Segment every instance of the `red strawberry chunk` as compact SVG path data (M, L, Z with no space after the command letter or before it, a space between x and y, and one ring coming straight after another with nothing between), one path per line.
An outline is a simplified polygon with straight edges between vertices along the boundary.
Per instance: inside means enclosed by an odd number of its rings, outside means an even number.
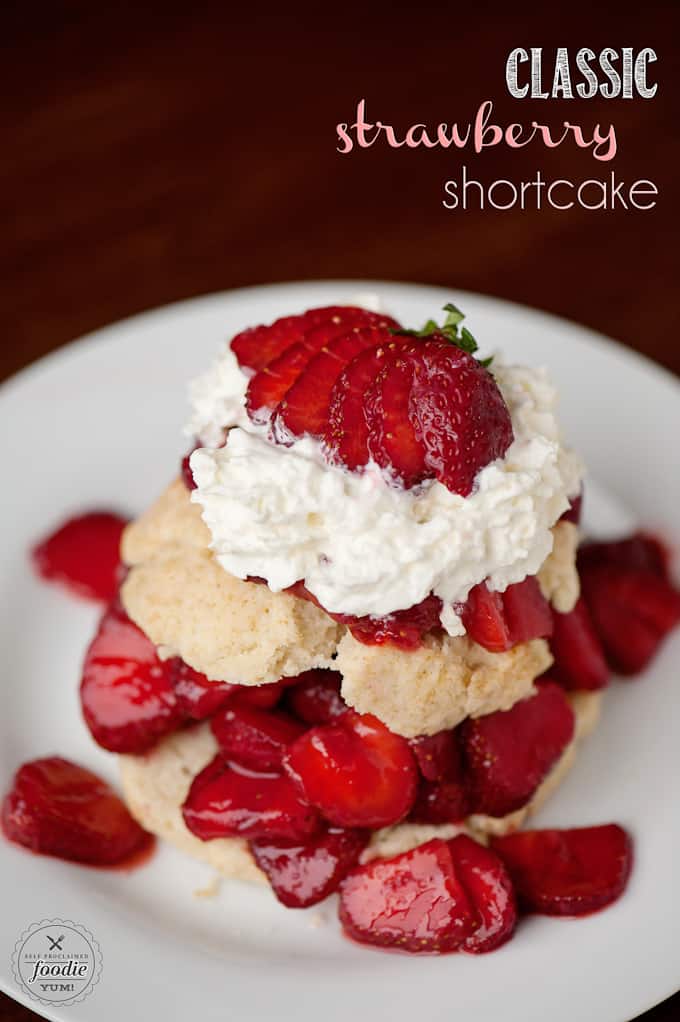
M224 709L211 719L211 729L225 758L256 771L279 771L282 767L282 759L288 748L305 730L303 725L281 712L274 713L242 706Z
M350 710L334 723L310 729L292 745L284 762L287 770L311 804L317 807L328 821L338 826L378 828L395 823L406 816L415 799L417 782L417 767L408 742L403 738L390 732L379 720L371 715L360 715Z
M541 685L536 694L515 704L509 711L498 711L476 719L467 719L460 726L459 731L471 811L501 817L526 805L574 735L574 714L560 686L550 682Z
M351 311L366 311L340 306L330 306L310 310L300 315L282 317L269 326L263 325L249 328L234 337L230 345L240 365L258 371L276 358L292 345L299 342L304 338L305 332L325 322L330 322Z
M81 707L87 725L98 744L113 752L139 754L152 747L158 739L176 729L182 721L182 715L170 677L170 672L158 658L153 644L127 616L119 604L114 604L104 613L97 633L86 654L80 690Z
M609 824L576 829L523 831L491 839L492 847L503 860L515 885L521 905L527 910L550 915L583 915L609 905L619 897L626 887L632 866L633 852L631 838L619 825Z
M389 328L378 326L366 327L354 327L350 333L344 333L327 342L315 353L305 369L289 389L277 408L272 419L272 428L275 435L301 436L307 434L321 439L327 431L330 400L333 387L344 368L361 352L389 342L392 336Z
M120 583L121 569L119 549L122 533L128 520L112 512L94 511L70 519L32 549L33 565L42 578L59 583L77 595L90 599L107 602L115 597Z
M312 669L298 676L298 682L288 689L286 696L286 703L291 712L300 720L312 725L329 723L347 711L348 707L340 694L342 675L338 672L325 669Z
M440 616L442 605L441 599L433 594L429 594L421 603L381 618L363 617L355 617L340 615L334 616L343 623L347 624L354 638L365 644L374 645L392 644L406 650L418 648L421 644L423 635L433 630L441 627Z
M278 900L290 908L304 908L318 903L338 888L339 884L356 864L369 836L366 831L330 827L306 842L286 842L263 839L251 842L250 848L257 865L264 871Z
M643 670L655 655L663 639L680 621L680 594L662 577L653 571L626 567L611 563L583 566L581 574L582 589L597 633L603 645L607 659L614 670L623 674L635 674Z
M471 589L465 603L460 609L461 620L470 638L491 652L502 652L510 649L513 644L508 623L505 616L501 593L489 590L484 581Z
M642 532L638 532L628 537L620 540L605 542L588 542L580 545L578 553L578 566L581 571L589 567L604 564L638 570L647 570L670 582L669 570L671 557L670 552L658 537Z
M516 926L517 912L514 890L510 877L502 861L494 852L463 834L447 841L457 875L478 915L479 924L473 933L465 939L461 949L471 953L483 953L493 950L510 939Z
M475 930L479 920L455 868L450 848L445 841L434 839L410 851L389 859L377 859L352 871L341 884L339 916L345 932L357 941L417 953L447 952L456 951Z
M515 438L508 408L492 375L474 358L437 333L408 349L416 364L410 402L410 419L417 438L425 448L425 464L430 473L451 491L466 497L471 492L478 472L492 461L503 456Z
M60 757L50 757L31 761L20 767L2 804L2 828L9 839L36 852L69 860L96 865L113 865L128 858L153 840L133 819L122 801L105 782L89 770Z
M453 730L445 730L430 736L423 736L411 739L409 743L413 751L423 778L430 781L457 780L462 779L462 762L457 732Z
M194 720L202 720L210 717L225 704L240 687L224 682L211 681L203 674L193 669L180 658L173 658L164 662L164 668L167 673L176 697L180 713L183 717Z
M571 612L564 614L553 611L553 632L550 642L550 646L554 661L551 671L567 689L580 690L594 690L604 688L609 681L610 673L601 644L595 631L585 600L581 597Z
M231 706L249 706L265 710L274 708L280 701L287 687L287 683L284 679L276 682L250 686L244 685L234 685L234 691L230 700Z
M414 822L432 824L459 823L470 813L469 801L466 787L463 780L454 780L435 782L422 779L419 785L416 800L408 818Z
M182 809L183 817L188 829L203 841L221 837L265 838L291 840L304 840L311 837L319 828L318 814L299 794L293 782L284 775L276 773L258 773L225 761L219 753L194 779Z
M418 437L409 417L410 399L416 365L408 356L408 349L398 350L389 353L380 373L364 397L364 411L368 432L367 444L369 455L375 463L395 476L405 487L410 488L422 481L428 476L425 460L425 448Z
M536 638L549 637L553 629L553 619L550 606L541 591L537 579L530 575L521 582L509 586L502 595L503 613L508 626L513 646Z
M324 438L330 456L351 470L356 470L366 465L369 459L368 444L368 429L364 409L364 396L384 367L387 355L398 348L404 347L409 339L402 337L393 337L387 344L364 351L353 359L339 375L332 388L328 415L328 428Z

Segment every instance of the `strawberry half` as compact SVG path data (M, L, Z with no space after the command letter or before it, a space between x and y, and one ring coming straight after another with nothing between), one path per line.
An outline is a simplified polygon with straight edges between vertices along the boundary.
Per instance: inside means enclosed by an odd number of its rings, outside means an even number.
M113 865L128 858L153 840L133 819L122 801L105 782L89 770L60 757L49 757L25 763L17 771L2 806L2 824L4 832L9 839L36 852L69 860L96 865Z
M115 597L120 583L121 567L119 550L122 533L128 520L111 512L95 511L72 518L64 523L54 532L34 547L31 554L34 567L42 578L59 583L77 595L94 600L108 602Z
M176 729L184 719L170 677L170 672L158 658L153 644L127 616L117 602L109 608L102 617L98 631L86 654L80 690L81 707L86 724L98 744L112 752L140 754L152 747L160 738Z
M597 636L585 600L581 596L571 613L564 614L553 611L553 633L549 643L554 660L551 671L565 688L573 690L594 690L603 688L608 684L610 673L601 644Z
M234 763L227 763L219 753L194 779L182 808L183 818L189 830L202 840L224 837L265 838L292 840L304 840L311 837L319 827L318 815L312 807L301 798L294 783L285 775L274 773L256 773Z
M310 803L318 808L328 821L338 826L378 828L395 823L406 816L415 799L417 782L417 767L407 740L392 733L375 717L350 710L334 723L310 729L292 745L284 761L286 769Z
M338 672L325 669L312 669L298 676L297 683L289 688L286 695L286 704L292 713L300 720L311 725L326 724L345 713L348 708L340 693L342 675Z
M459 727L467 789L472 812L503 816L520 808L527 803L573 737L575 716L561 687L550 681L540 686L536 694L515 704L509 711L498 711L476 719L467 718Z
M341 881L356 864L369 836L365 831L330 827L307 842L285 842L262 839L250 842L250 849L257 864L265 873L278 900L290 908L305 908L320 902L337 889Z
M390 342L392 335L388 327L374 326L370 327L357 327L325 343L313 356L304 370L286 393L272 417L272 431L275 436L302 436L306 434L320 439L327 432L330 401L334 384L346 366L361 352Z
M449 846L444 840L434 839L410 851L388 859L377 859L352 871L341 884L339 915L343 927L349 936L360 942L417 953L447 952L456 951L475 930L479 922L477 914L457 873Z
M231 341L230 346L241 366L259 371L285 351L290 346L301 341L307 331L323 323L336 321L340 322L341 317L351 311L358 312L364 311L350 306L330 306L313 309L299 315L283 317L268 326L262 325L249 328L235 336Z
M256 771L277 771L281 769L283 757L289 747L305 730L304 726L292 718L280 712L274 713L263 710L243 706L224 709L213 717L210 725L224 758Z
M493 950L510 939L516 926L517 914L515 894L511 879L501 859L492 851L465 835L459 835L447 841L456 873L476 911L479 920L478 927L463 941L462 950L471 953L483 953Z
M680 593L667 581L654 571L627 567L612 563L583 565L581 572L582 589L596 631L603 645L608 662L616 672L626 675L635 674L643 670L653 658L663 640L680 621Z
M523 831L491 839L492 847L503 860L515 885L521 905L527 910L550 915L583 915L602 908L616 900L625 889L632 868L633 852L631 839L624 829L614 824L563 830Z

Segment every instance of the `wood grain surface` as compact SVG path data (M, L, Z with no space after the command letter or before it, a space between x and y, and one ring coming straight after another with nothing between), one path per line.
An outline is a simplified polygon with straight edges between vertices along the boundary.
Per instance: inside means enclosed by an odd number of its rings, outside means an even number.
M677 41L680 20L678 3L610 6L489 5L387 5L298 8L224 4L150 5L9 2L3 6L0 196L1 379L85 332L144 309L213 290L284 280L370 277L431 283L484 292L548 310L602 331L680 374L680 303L677 298L680 146ZM412 123L469 122L483 100L492 99L497 122L615 123L619 152L611 163L596 162L588 150L499 147L481 152L375 147L342 155L336 151L335 123L350 122L362 96L372 117L405 129ZM543 46L548 53L558 45L655 47L658 92L654 100L514 100L506 94L505 56L515 46ZM458 176L463 165L481 181L531 179L539 169L545 178L652 180L660 191L654 211L447 211L442 205L444 180ZM37 1016L0 995L0 1018L20 1022ZM676 997L644 1016L650 1022L680 1018L680 999ZM78 1017L97 1017L96 995ZM617 396L603 390L603 410Z

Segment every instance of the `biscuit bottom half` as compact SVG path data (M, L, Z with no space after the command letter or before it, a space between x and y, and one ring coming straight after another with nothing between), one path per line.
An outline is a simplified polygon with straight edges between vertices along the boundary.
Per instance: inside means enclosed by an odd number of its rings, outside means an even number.
M190 832L184 823L181 808L193 779L216 754L217 745L208 724L201 724L169 736L145 756L119 756L124 797L132 814L145 829L192 857L208 864L225 877L260 883L267 883L264 875L254 863L245 840L238 838L224 838L202 841ZM568 693L575 715L574 738L536 792L528 805L503 818L474 815L457 824L433 825L402 823L374 832L361 861L379 857L389 857L410 849L436 836L448 838L464 830L481 841L489 834L501 834L517 829L534 813L557 788L573 764L579 743L595 728L599 716L601 701L601 692Z

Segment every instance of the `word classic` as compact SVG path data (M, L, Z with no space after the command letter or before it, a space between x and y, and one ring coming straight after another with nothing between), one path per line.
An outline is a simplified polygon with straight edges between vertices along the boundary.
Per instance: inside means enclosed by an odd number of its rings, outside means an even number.
M546 58L542 48L531 48L529 52L522 48L513 49L506 60L506 81L508 90L513 97L539 99L559 98L574 99L573 81L576 81L575 91L577 98L590 99L599 96L608 99L631 99L637 96L650 100L656 93L658 84L648 81L649 65L657 60L656 52L647 46L637 53L630 47L624 47L620 53L612 48L605 48L597 54L590 48L579 48L572 61L566 47L558 47L552 59ZM543 87L547 80L551 83L549 88Z

